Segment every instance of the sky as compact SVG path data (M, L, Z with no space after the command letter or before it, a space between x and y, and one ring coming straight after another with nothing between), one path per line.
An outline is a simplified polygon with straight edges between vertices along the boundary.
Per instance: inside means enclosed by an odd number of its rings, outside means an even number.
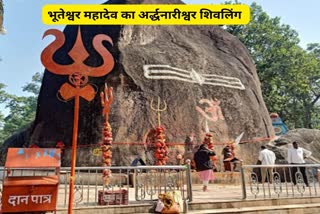
M41 18L41 13L42 7L46 4L100 4L106 0L13 0L3 0L5 12L4 15L4 25L7 31L7 35L0 35L0 57L3 59L0 62L0 83L7 85L6 90L9 93L19 95L27 95L22 92L22 87L31 81L32 75L38 72L42 72L44 68L40 60L41 51L53 40L47 39L42 40L42 35L47 29L56 28L62 30L64 26L48 26L43 24ZM320 43L320 31L316 24L320 19L320 14L317 9L320 8L320 0L255 0L267 13L272 17L279 16L283 24L288 24L298 32L301 41L300 45L305 48L307 43ZM225 0L183 0L188 4L221 4ZM239 2L250 5L254 0L237 0Z

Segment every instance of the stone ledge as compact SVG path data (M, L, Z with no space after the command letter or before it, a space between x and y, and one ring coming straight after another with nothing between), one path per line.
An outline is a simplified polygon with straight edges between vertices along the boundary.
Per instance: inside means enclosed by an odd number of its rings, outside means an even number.
M196 210L215 209L238 208L245 207L269 206L284 206L290 204L302 205L309 204L309 205L316 204L320 204L320 198L318 197L313 197L309 198L293 198L271 199L259 199L237 200L226 201L204 202L191 202L189 205L189 210Z
M303 204L295 205L297 204L291 205L286 205L266 206L244 207L237 208L217 209L210 209L202 210L190 211L187 213L193 214L197 213L198 214L203 214L207 213L214 214L225 214L240 213L244 214L247 213L264 214L268 213L273 214L281 212L281 214L291 214L295 213L295 214L299 213L300 214L319 213L320 207L320 203L315 203L317 204Z
M101 214L109 213L116 214L121 213L123 214L128 213L126 214L133 213L151 213L149 212L153 210L155 204L151 203L149 204L140 204L120 205L98 206L84 207L74 207L73 209L73 213L76 214L84 214L88 213ZM66 214L68 213L68 209L66 208L58 208L56 213L62 214Z

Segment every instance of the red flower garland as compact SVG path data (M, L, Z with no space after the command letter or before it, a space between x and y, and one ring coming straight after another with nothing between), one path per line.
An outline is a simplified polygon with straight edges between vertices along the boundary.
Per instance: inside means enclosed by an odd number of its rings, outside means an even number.
M103 128L103 137L101 146L103 161L103 165L104 167L109 166L111 166L112 162L112 142L113 140L112 135L112 131L111 127L109 123L104 123ZM103 178L106 185L108 185L110 181L111 174L111 170L109 169L104 169L103 172Z
M156 160L155 165L166 165L168 160L168 147L166 146L165 139L164 128L162 127L158 127L156 128L155 139L155 145L154 156Z

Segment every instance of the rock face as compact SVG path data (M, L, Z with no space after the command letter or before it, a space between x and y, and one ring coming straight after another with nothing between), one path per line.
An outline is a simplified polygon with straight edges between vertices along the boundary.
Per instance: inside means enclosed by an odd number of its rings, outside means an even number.
M292 146L292 142L296 141L299 145L299 147L301 147L310 151L312 151L312 157L307 159L306 158L306 162L311 163L319 163L320 157L320 130L314 129L294 129L296 130L291 130L284 135L283 135L272 143L271 142L272 150L276 152L278 163L286 163L287 157L287 153L288 147Z
M272 150L276 156L276 165L288 164L287 160L288 150L290 148L292 148L292 144L294 141L298 142L299 147L303 148L312 152L311 157L305 158L305 162L310 164L319 163L320 157L320 130L312 129L297 129L293 130L289 130L286 134L282 135L277 139L270 142L266 145L268 149ZM290 181L290 173L289 168L285 167L278 167L276 171L280 174L282 181ZM253 171L257 174L259 182L261 180L261 172L259 168L254 168ZM317 171L311 168L307 168L309 174L310 176L312 172L317 177ZM251 156L253 160L257 160L258 158L259 151Z
M157 113L150 108L150 102L153 98L156 107L158 95L167 105L167 109L161 115L161 123L165 128L167 142L173 143L170 147L171 163L175 163L175 155L185 152L183 144L187 135L194 133L196 137L194 141L200 143L208 130L214 134L216 142L225 143L237 137L240 133L244 132L243 141L251 141L258 138L269 138L274 136L270 118L261 93L259 80L253 63L245 46L236 38L218 27L206 26L81 26L81 32L84 44L90 56L85 60L85 64L94 67L101 65L104 62L92 46L93 37L98 34L107 34L112 38L114 45L104 42L105 47L112 53L115 60L115 67L107 76L99 78L89 78L89 82L95 85L98 93L103 89L104 82L114 88L114 100L109 118L110 123L113 129L114 144L113 155L113 165L128 165L139 154L146 158L148 163L153 163L149 152L145 152L150 148L148 141L154 128L157 124ZM72 132L74 101L62 102L57 97L57 93L61 85L68 81L68 77L55 75L46 70L44 76L38 103L36 119L26 146L35 144L41 147L55 147L56 143L61 140L70 148L72 140ZM93 149L98 147L101 137L102 119L101 112L100 97L96 96L92 102L80 101L78 165L100 165L101 158L92 154ZM77 26L67 26L64 31L66 38L65 44L53 55L56 63L68 65L74 63L68 54L74 44L77 33ZM251 143L240 145L240 154L247 163L256 162L249 159L251 154L256 154L258 145ZM183 3L178 0L142 0L138 1L128 0L119 1L113 0L107 3ZM65 166L69 163L69 149L65 149ZM215 147L219 153L222 146Z

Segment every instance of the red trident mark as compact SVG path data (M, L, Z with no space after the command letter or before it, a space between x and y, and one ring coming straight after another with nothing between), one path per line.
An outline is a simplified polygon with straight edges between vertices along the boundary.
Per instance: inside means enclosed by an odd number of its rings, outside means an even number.
M103 126L102 135L102 140L101 149L103 153L102 158L103 156L103 166L111 166L112 164L112 140L113 142L112 135L112 130L110 125L108 122L108 118L112 102L113 102L113 92L112 94L113 89L112 87L108 88L107 84L105 84L104 93L103 91L100 93L101 103L103 109L102 114L105 118L105 122ZM109 186L111 174L111 170L109 169L104 169L103 172L103 176L104 184Z
M41 61L48 71L58 75L69 75L69 82L72 84L64 83L60 88L59 92L64 101L75 97L73 131L72 148L72 153L71 168L70 183L69 196L68 213L71 214L73 205L73 193L74 187L76 154L78 131L79 109L79 99L81 97L88 101L93 100L95 93L94 89L89 83L87 86L88 80L88 76L95 77L103 76L111 72L114 66L114 59L111 53L103 46L102 41L108 41L112 46L113 44L112 40L109 36L101 34L95 36L93 40L93 46L95 49L101 56L103 60L103 64L98 67L91 67L84 64L83 62L89 55L84 46L82 40L80 29L79 26L77 37L74 45L68 55L74 60L74 64L66 65L57 64L53 59L53 56L58 49L64 45L65 41L65 36L61 31L54 29L50 29L45 32L43 37L49 35L53 35L57 38L44 49L41 55Z
M108 123L108 118L110 110L110 107L113 101L113 89L112 87L108 88L107 84L105 84L104 92L102 92L100 93L101 103L103 108L103 112L102 113L105 118L105 123Z

